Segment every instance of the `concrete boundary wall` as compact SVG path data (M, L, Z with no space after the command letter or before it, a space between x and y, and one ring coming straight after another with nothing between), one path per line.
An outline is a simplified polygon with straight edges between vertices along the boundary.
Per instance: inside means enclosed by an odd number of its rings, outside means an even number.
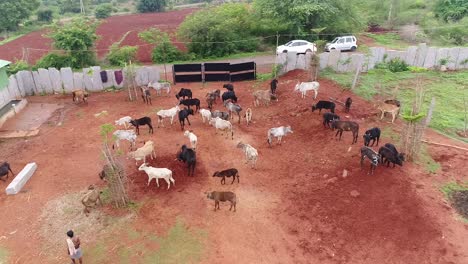
M126 82L125 77L125 71L123 71L123 81L119 84L116 83L115 71L121 71L121 69L115 70L105 70L107 78L106 82L102 82L101 73L103 70L97 65L92 67L83 69L79 71L73 72L71 68L62 68L58 70L55 68L43 69L41 68L36 71L21 71L9 77L9 82L8 86L0 91L0 109L12 100L32 95L60 93L70 93L74 90L79 89L85 89L92 92L98 92L113 87L122 88ZM160 79L160 72L158 68L154 66L142 66L136 68L135 79L137 85L146 85L150 82L158 82Z
M468 48L462 47L445 48L429 47L424 43L417 46L411 46L406 49L401 51L393 50L388 50L382 47L373 47L369 48L369 52L365 54L356 52L342 52L335 50L329 52L317 54L320 59L320 70L329 67L338 72L355 72L358 67L361 67L361 71L365 72L374 68L378 63L387 62L393 59L398 58L406 62L408 65L422 67L429 69L436 69L444 62L449 70L459 70L468 68ZM311 54L281 53L277 55L277 64L283 65L281 72L284 73L296 69L309 69L310 65Z

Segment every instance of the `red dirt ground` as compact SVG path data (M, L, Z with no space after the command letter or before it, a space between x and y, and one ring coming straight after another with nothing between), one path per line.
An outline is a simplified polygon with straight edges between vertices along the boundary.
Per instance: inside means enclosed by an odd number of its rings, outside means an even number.
M281 77L278 91L280 100L269 107L253 107L250 95L256 82L234 83L242 106L252 108L254 124L248 126L235 123L235 139L231 140L215 134L214 128L202 123L199 115L192 117L190 129L200 138L197 150L198 164L195 177L187 177L184 164L174 161L177 150L187 141L176 122L173 127L155 128L155 135L149 135L146 127L141 129L139 140L155 140L157 158L149 163L155 166L173 169L176 185L167 191L165 181L158 190L154 181L146 187L147 177L137 169L133 161L128 161L126 166L131 182L130 195L133 200L144 202L132 227L140 232L161 235L180 217L191 227L206 230L208 237L201 263L468 263L467 224L457 218L455 212L447 205L438 189L443 182L468 179L466 170L467 158L465 151L429 146L429 151L442 167L441 173L428 175L423 168L411 163L405 163L404 167L390 168L378 167L374 176L367 175L368 165L360 170L358 153L363 140L360 135L357 145L350 145L351 135L346 131L341 142L335 141L333 132L322 127L320 114L310 112L311 96L304 99L292 92L296 79L305 80L307 75L300 71L293 71ZM0 160L7 159L16 172L31 160L37 162L39 168L20 194L13 196L0 195L1 216L0 237L5 236L0 243L11 252L11 263L31 263L46 259L53 263L62 263L66 258L64 248L42 253L40 246L44 242L38 233L41 223L37 220L46 202L66 194L80 191L90 184L103 185L96 174L101 170L99 126L127 115L137 117L148 115L157 121L153 110L172 107L175 102L174 96L157 98L153 97L153 106L127 102L125 92L92 94L88 105L73 105L70 98L61 95L27 98L34 102L64 103L67 112L63 126L43 125L38 137L1 142ZM383 122L368 114L371 104L353 95L353 104L349 119L357 121L361 127L361 135L365 128L391 126L387 121ZM207 200L202 193L213 190L231 190L237 193L239 200L236 214L228 211L228 204L222 204L219 212L213 212L213 201ZM294 132L283 139L283 144L269 148L266 142L266 132L270 127L291 125ZM254 171L244 164L243 154L235 146L239 140L249 143L259 150L258 168ZM325 100L331 96L343 100L351 94L329 80L320 80L321 85L318 99ZM213 171L236 166L240 172L240 183L221 185L218 178L211 178ZM176 85L173 90L184 87L193 89L195 97L203 98L207 91L221 87L221 83L210 83L204 88L198 83ZM462 145L430 131L425 136L436 142ZM87 253L95 241L84 241L85 263ZM93 115L107 109L108 115L97 118ZM340 177L344 168L350 172L347 178ZM337 113L346 119L342 107L337 107ZM350 196L352 189L361 193L357 198ZM398 120L393 128L400 130L400 124ZM334 177L339 177L335 183L327 182ZM261 83L261 87L268 88L267 83ZM223 109L219 102L215 109ZM380 143L385 144L389 139L385 138ZM11 179L1 185L6 186Z
M140 62L151 62L151 47L139 40L137 33L151 27L156 27L163 31L174 33L179 25L183 21L185 17L198 9L193 8L161 13L154 13L114 16L104 20L97 30L99 38L96 47L99 59L103 57L107 54L109 46L113 43L120 40L128 31L132 31L121 44L126 45L144 45L138 49L137 57ZM0 46L0 55L1 59L13 61L17 59L25 58L29 63L34 64L38 59L47 54L49 50L53 49L51 46L52 42L49 38L42 36L48 32L42 29L41 31L33 32L8 43ZM176 44L180 48L185 48L180 44ZM29 48L28 52L23 51Z

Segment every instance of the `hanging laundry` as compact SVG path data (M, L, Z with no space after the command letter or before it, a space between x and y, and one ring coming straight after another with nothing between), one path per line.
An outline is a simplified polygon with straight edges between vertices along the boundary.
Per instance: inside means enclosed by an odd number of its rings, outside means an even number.
M103 83L106 83L108 80L107 72L105 71L101 71L100 73L101 79Z
M119 70L114 72L116 82L119 86L122 83L123 79L123 74L122 70Z

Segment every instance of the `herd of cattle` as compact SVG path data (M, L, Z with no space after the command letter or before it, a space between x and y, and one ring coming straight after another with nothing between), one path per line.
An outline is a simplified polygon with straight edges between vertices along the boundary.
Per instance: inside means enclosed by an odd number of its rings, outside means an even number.
M187 164L187 176L194 176L197 160L196 150L198 138L192 131L185 130L185 122L190 125L189 116L199 112L204 124L205 120L216 129L216 133L220 131L234 139L233 125L230 121L236 114L240 125L242 108L237 102L238 100L232 84L226 84L222 86L227 90L221 95L221 90L215 90L207 94L205 99L208 109L200 109L200 100L192 97L192 90L183 88L176 94L177 102L173 108L157 111L158 127L164 126L164 119L170 119L171 126L177 115L184 136L188 138L191 148L183 144L175 158ZM148 139L142 147L136 149L136 140L140 132L140 126L148 126L150 134L154 133L152 119L147 116L136 119L126 116L115 121L116 126L125 126L125 130L118 130L113 133L115 141L113 146L120 148L120 140L130 141L130 150L127 157L134 159L138 167L138 160L143 162L137 169L145 172L148 176L148 186L154 178L159 188L159 179L165 180L170 188L170 184L176 184L171 171L167 168L157 168L149 166L146 161L147 156L155 159L154 142ZM399 153L393 144L387 143L376 152L371 148L376 141L378 147L381 132L377 126L364 132L364 145L361 149L361 168L365 159L369 159L371 166L370 173L373 173L378 163L389 165L391 163L402 166L404 159L404 153ZM317 109L320 115L323 108L330 111L323 114L323 126L336 130L335 138L339 135L339 141L344 131L351 131L353 135L352 145L358 141L359 124L352 121L343 121L335 112L335 102L321 100L311 106L312 113ZM269 105L272 100L277 102L278 98L276 91L279 80L275 79L271 81L269 90L258 90L253 93L254 106ZM207 193L207 197L215 201L215 212L219 207L219 202L230 201L232 209L236 210L236 195L232 192L222 192L215 191ZM381 112L381 120L387 112L392 115L392 124L399 112L400 102L396 100L388 100L376 105ZM269 129L267 133L267 141L270 147L275 136L279 145L283 137L293 132L291 126L282 126ZM154 88L159 95L164 88L169 95L171 87L167 84L152 83L141 88L143 101L148 104L152 104L150 88ZM258 151L249 144L239 142L236 146L244 151L246 163L250 163L251 167L255 168L258 157ZM314 99L317 97L320 85L318 82L298 82L294 90L301 93L302 98L305 98L307 91L315 91ZM99 198L99 192L94 188L90 187L90 191L83 197L82 201L86 214L93 205L97 205ZM238 170L234 168L214 172L213 177L221 177L221 184L225 183L225 177L233 177L231 184L236 180L240 182ZM85 90L77 90L72 93L74 102L86 102L89 95ZM0 179L4 181L3 177L11 170L8 163L4 162L0 167ZM213 105L217 103L217 99L221 99L227 111L213 110ZM252 108L247 108L244 116L248 126L251 122L252 116ZM348 97L344 104L346 114L351 110L352 99ZM106 179L105 168L100 174L101 179ZM128 126L133 126L136 130L128 130Z

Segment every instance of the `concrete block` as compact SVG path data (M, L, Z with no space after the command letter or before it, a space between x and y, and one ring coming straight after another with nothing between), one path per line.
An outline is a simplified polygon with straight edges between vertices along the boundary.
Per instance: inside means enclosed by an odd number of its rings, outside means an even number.
M461 69L468 68L468 48L460 48L458 57L456 65L456 69Z
M303 70L307 69L306 60L305 54L298 54L296 63L296 67L294 68L299 69L303 69Z
M49 68L49 77L51 81L52 89L55 92L61 93L63 90L62 80L60 71L59 71L55 68Z
M449 49L447 48L438 48L436 52L436 57L435 64L438 66L442 65L440 63L440 61L445 59L450 60L448 57L448 53ZM445 65L448 65L448 61L447 64Z
M414 46L409 46L406 52L406 58L405 56L404 60L408 65L415 66L416 64L416 59L417 51L418 47Z
M103 89L103 84L100 75L101 70L100 66L92 66L91 68L93 72L92 78L92 82L93 90L96 91L102 91Z
M41 86L45 93L50 94L52 94L54 90L53 89L52 83L50 77L49 71L45 69L40 68L39 70L38 68L40 86Z
M63 89L66 91L64 92L70 93L75 89L74 86L74 78L73 73L71 68L67 67L65 68L61 68L60 70L62 83L63 85Z
M287 55L287 66L286 64L287 72L294 70L295 68L296 70L297 57L297 53L295 52L288 52Z
M22 97L21 93L18 87L17 79L16 79L15 75L11 75L9 78L9 83L8 88L10 95L14 95L15 99L18 99Z
M341 53L340 56L339 61L338 59L336 71L341 72L347 72L350 65L351 60L350 56L346 53Z
M328 63L327 66L331 67L335 70L337 70L338 62L339 61L341 52L338 50L331 50L329 53Z
M76 72L74 73L73 74L73 78L74 90L80 89L84 89L83 73Z
M423 67L429 69L429 68L433 68L436 64L436 62L437 48L432 47L428 47L430 48L427 48L426 58L425 58Z
M93 73L91 68L83 68L82 79L83 86L82 88L84 88L89 91L93 91L93 84L92 79ZM76 89L80 89L81 88L76 88ZM76 83L75 86L76 87L77 87Z
M328 63L328 59L329 53L327 52L322 53L318 54L319 60L319 65L320 69L323 69L327 67Z
M37 165L34 161L33 163L28 163L16 176L6 189L6 194L9 195L17 194L23 187L31 177L37 169Z
M103 83L103 88L106 89L111 87L114 86L114 81L115 83L114 77L115 79L114 75L114 71L112 70L106 70L107 76L107 82Z
M455 70L456 69L456 65L458 57L459 57L460 47L455 47L453 48L449 48L448 51L448 57L449 61L447 65L447 68L451 70Z
M33 75L32 75L31 71L19 71L16 76L17 76L18 85L20 86L20 89L24 91L25 95L34 95L36 90L35 83L33 79Z
M135 80L137 85L139 86L146 85L150 82L149 79L149 71L148 67L144 66L142 67L138 67L140 68L136 69Z
M424 43L422 43L418 45L417 53L416 58L416 65L414 66L420 67L424 67L425 59L426 59L427 49L428 49L426 44Z
M32 74L35 85L34 87L36 88L35 90L35 94L37 95L43 93L45 93L45 89L40 81L39 73L37 71L33 71Z
M347 70L353 72L355 72L358 67L361 67L361 71L362 71L363 65L365 62L365 56L364 54L354 53L352 55L351 53L350 59L351 59Z

